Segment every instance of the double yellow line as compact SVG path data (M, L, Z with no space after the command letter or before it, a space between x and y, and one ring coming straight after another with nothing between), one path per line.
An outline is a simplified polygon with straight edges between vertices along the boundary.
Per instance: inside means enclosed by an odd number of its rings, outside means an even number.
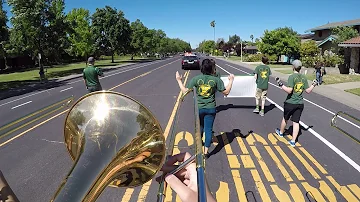
M0 148L1 147L14 140L22 136L32 130L50 121L51 120L56 118L65 113L69 111L69 109L67 109L53 116L26 130L15 136L0 144ZM0 128L0 131L10 127L20 122L36 115L55 106L59 105L70 100L66 99L64 100L56 103L38 111L19 119L11 123ZM16 128L0 136L0 139L26 126L55 112L63 108L66 105L63 105L47 113ZM157 70L173 63L177 62L179 59L161 66L154 69L131 79L120 84L109 89L107 90L113 90L136 79L143 77Z

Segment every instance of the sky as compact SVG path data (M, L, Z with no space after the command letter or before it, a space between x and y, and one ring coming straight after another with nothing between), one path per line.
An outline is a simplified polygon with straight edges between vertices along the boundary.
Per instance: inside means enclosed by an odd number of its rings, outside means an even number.
M102 8L108 5L124 12L126 18L132 22L139 18L148 28L155 29L163 29L169 38L179 38L190 43L192 48L196 48L202 40L214 40L214 29L210 25L211 20L215 20L216 24L215 31L215 39L222 38L228 41L229 35L237 34L244 40L250 40L250 35L254 35L254 39L262 36L265 30L272 30L277 28L286 26L291 27L300 34L306 33L305 30L331 22L335 22L356 19L360 19L360 0L304 0L300 1L278 0L197 0L190 1L157 0L65 0L66 7L64 12L68 13L71 9L83 7L94 13L97 8ZM10 10L9 6L4 6L5 9ZM11 16L10 12L7 16Z

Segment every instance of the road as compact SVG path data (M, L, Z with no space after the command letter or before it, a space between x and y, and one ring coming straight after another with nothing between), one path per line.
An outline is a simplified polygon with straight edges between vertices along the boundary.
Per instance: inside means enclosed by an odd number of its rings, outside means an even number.
M296 148L289 147L287 141L290 137L280 138L274 135L275 128L279 126L282 116L282 107L286 94L271 81L265 117L252 113L255 99L247 98L225 98L219 94L217 98L218 111L215 122L214 129L218 142L210 148L211 156L206 162L206 173L211 189L218 201L360 201L360 145L330 126L330 121L334 113L342 110L360 118L360 111L348 107L342 104L316 94L306 95L305 108L302 118L303 128ZM35 92L0 101L1 125L11 124L0 128L0 168L21 201L49 201L73 164L63 143L63 131L67 98L73 95L75 100L87 93L82 80L78 79L68 82L64 85L45 91ZM174 120L174 112L179 106L179 112L176 120L174 153L189 151L194 154L194 118L192 97L188 96L182 103L178 103L179 89L175 80L175 72L179 71L184 75L187 71L181 70L179 56L165 60L134 65L107 72L106 77L100 80L104 89L124 93L140 101L152 111L165 131L169 131L171 124ZM157 183L153 180L143 186L132 189L107 187L97 201L144 201L151 202L156 201ZM252 73L249 69L220 60L216 60L219 69L223 75L230 73L241 75ZM360 140L359 124L345 117L338 124ZM172 191L168 188L166 201L180 201ZM201 72L192 70L187 72L189 79Z

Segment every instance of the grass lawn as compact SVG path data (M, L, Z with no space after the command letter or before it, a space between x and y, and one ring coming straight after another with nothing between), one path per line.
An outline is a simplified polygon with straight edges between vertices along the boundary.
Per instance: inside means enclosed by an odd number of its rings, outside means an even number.
M25 70L20 70L17 72L4 74L0 74L0 90L4 90L10 88L16 88L24 85L28 85L39 81L39 68L30 68ZM48 79L66 76L74 74L81 74L86 65L85 62L80 62L78 63L69 64L63 65L57 65L50 68L46 68L46 76ZM101 68L105 69L108 67L114 66L126 63L131 62L129 56L124 56L120 57L116 57L114 60L114 63L111 63L111 59L99 60L95 62L95 65ZM134 58L134 62L141 61L137 58Z
M288 69L292 70L292 65L288 65L276 64L270 64L270 66L269 64L270 68L290 68Z
M324 85L331 84L341 83L350 82L358 82L360 81L360 77L359 75L337 74L327 74L323 76L323 82ZM313 80L316 78L315 74L310 74L306 76L309 80Z
M344 91L349 92L356 95L360 96L360 88L357 88L353 89L346 90Z
M293 70L275 70L278 72L285 74L292 74L293 72Z

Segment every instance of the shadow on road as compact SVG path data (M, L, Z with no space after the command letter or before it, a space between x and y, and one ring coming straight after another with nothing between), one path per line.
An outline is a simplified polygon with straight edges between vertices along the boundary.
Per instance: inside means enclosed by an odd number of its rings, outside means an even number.
M314 126L308 126L308 128L306 128L301 125L300 124L300 128L299 133L297 137L296 142L298 142L299 137L303 134L302 131L307 131ZM283 133L291 135L292 137L293 127L294 126L291 126Z
M218 113L222 111L225 111L229 109L242 109L240 108L247 109L255 109L255 106L253 105L237 105L229 104L227 105L220 105L216 107L216 113ZM264 112L266 113L272 110L277 107L273 104L269 104L271 105L265 106Z
M218 143L214 149L210 152L208 157L210 158L211 156L216 154L222 150L225 146L226 145L231 144L234 140L235 139L239 137L241 138L245 138L249 136L248 135L252 133L254 131L249 131L246 135L242 134L240 129L235 129L230 132L226 132L221 134L221 135L216 136L212 136L216 139L212 142L216 142Z

